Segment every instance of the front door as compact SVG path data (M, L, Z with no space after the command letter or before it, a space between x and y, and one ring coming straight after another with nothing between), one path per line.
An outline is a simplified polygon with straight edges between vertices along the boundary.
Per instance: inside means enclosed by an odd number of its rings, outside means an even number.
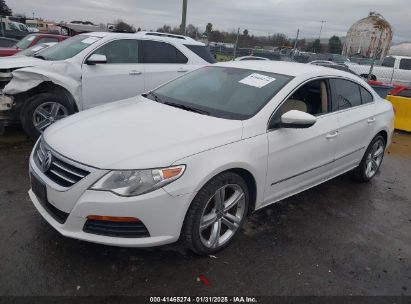
M309 82L293 93L289 99L284 102L274 115L274 119L291 110L297 110L309 113L317 117L317 122L311 127L304 129L277 128L267 133L269 146L267 168L267 174L265 196L265 204L271 203L306 189L328 179L334 167L334 159L337 147L338 135L338 116L330 111L329 86L326 78Z
M98 49L92 54L101 54L107 56L107 63L93 65L83 64L82 79L82 83L83 105L84 109L91 108L99 105L132 97L143 93L145 88L144 71L144 66L139 61L139 49L138 40L134 39L122 39L109 42Z

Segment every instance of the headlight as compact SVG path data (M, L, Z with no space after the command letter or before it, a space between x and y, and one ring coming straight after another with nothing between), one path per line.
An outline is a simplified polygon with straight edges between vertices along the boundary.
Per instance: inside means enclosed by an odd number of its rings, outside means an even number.
M95 183L90 189L106 191L110 191L122 196L135 196L150 192L160 188L174 181L183 175L185 169L185 165L178 166L160 169L112 171L108 173Z

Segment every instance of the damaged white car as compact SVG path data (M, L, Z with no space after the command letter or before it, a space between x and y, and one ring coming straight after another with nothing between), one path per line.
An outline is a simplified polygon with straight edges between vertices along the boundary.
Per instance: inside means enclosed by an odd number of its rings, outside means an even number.
M66 40L51 48L43 51L35 56L42 64L13 71L11 80L4 88L0 98L0 127L12 123L20 122L27 134L33 138L37 138L43 130L56 121L73 113L107 103L139 95L183 74L210 63L214 63L214 59L204 45L188 37L154 32L139 32L135 34L113 33L92 33L79 35Z

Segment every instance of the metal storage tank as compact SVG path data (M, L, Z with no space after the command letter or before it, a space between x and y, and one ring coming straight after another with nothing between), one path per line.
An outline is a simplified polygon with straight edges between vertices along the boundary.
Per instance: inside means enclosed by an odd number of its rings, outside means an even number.
M374 12L370 12L369 16L358 21L352 25L347 34L347 35L343 50L343 55L347 57L356 56L356 57L373 58L378 45L379 45L376 58L379 59L383 59L387 54L389 52L393 36L393 32L391 26L385 18L380 14Z

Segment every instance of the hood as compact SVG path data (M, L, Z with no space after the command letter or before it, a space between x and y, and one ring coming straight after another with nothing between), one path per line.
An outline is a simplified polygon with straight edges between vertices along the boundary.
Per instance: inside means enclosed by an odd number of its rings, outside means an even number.
M41 65L45 63L45 61L37 58L25 56L9 56L11 57L6 57L0 58L0 70L10 69L14 69L26 67L37 66Z
M109 104L79 113L62 120L48 128L44 134L44 139L51 148L61 154L80 163L103 169L139 169L171 166L174 162L188 156L210 149L240 140L242 136L242 121L222 119L195 113L162 104L140 96L134 98Z

